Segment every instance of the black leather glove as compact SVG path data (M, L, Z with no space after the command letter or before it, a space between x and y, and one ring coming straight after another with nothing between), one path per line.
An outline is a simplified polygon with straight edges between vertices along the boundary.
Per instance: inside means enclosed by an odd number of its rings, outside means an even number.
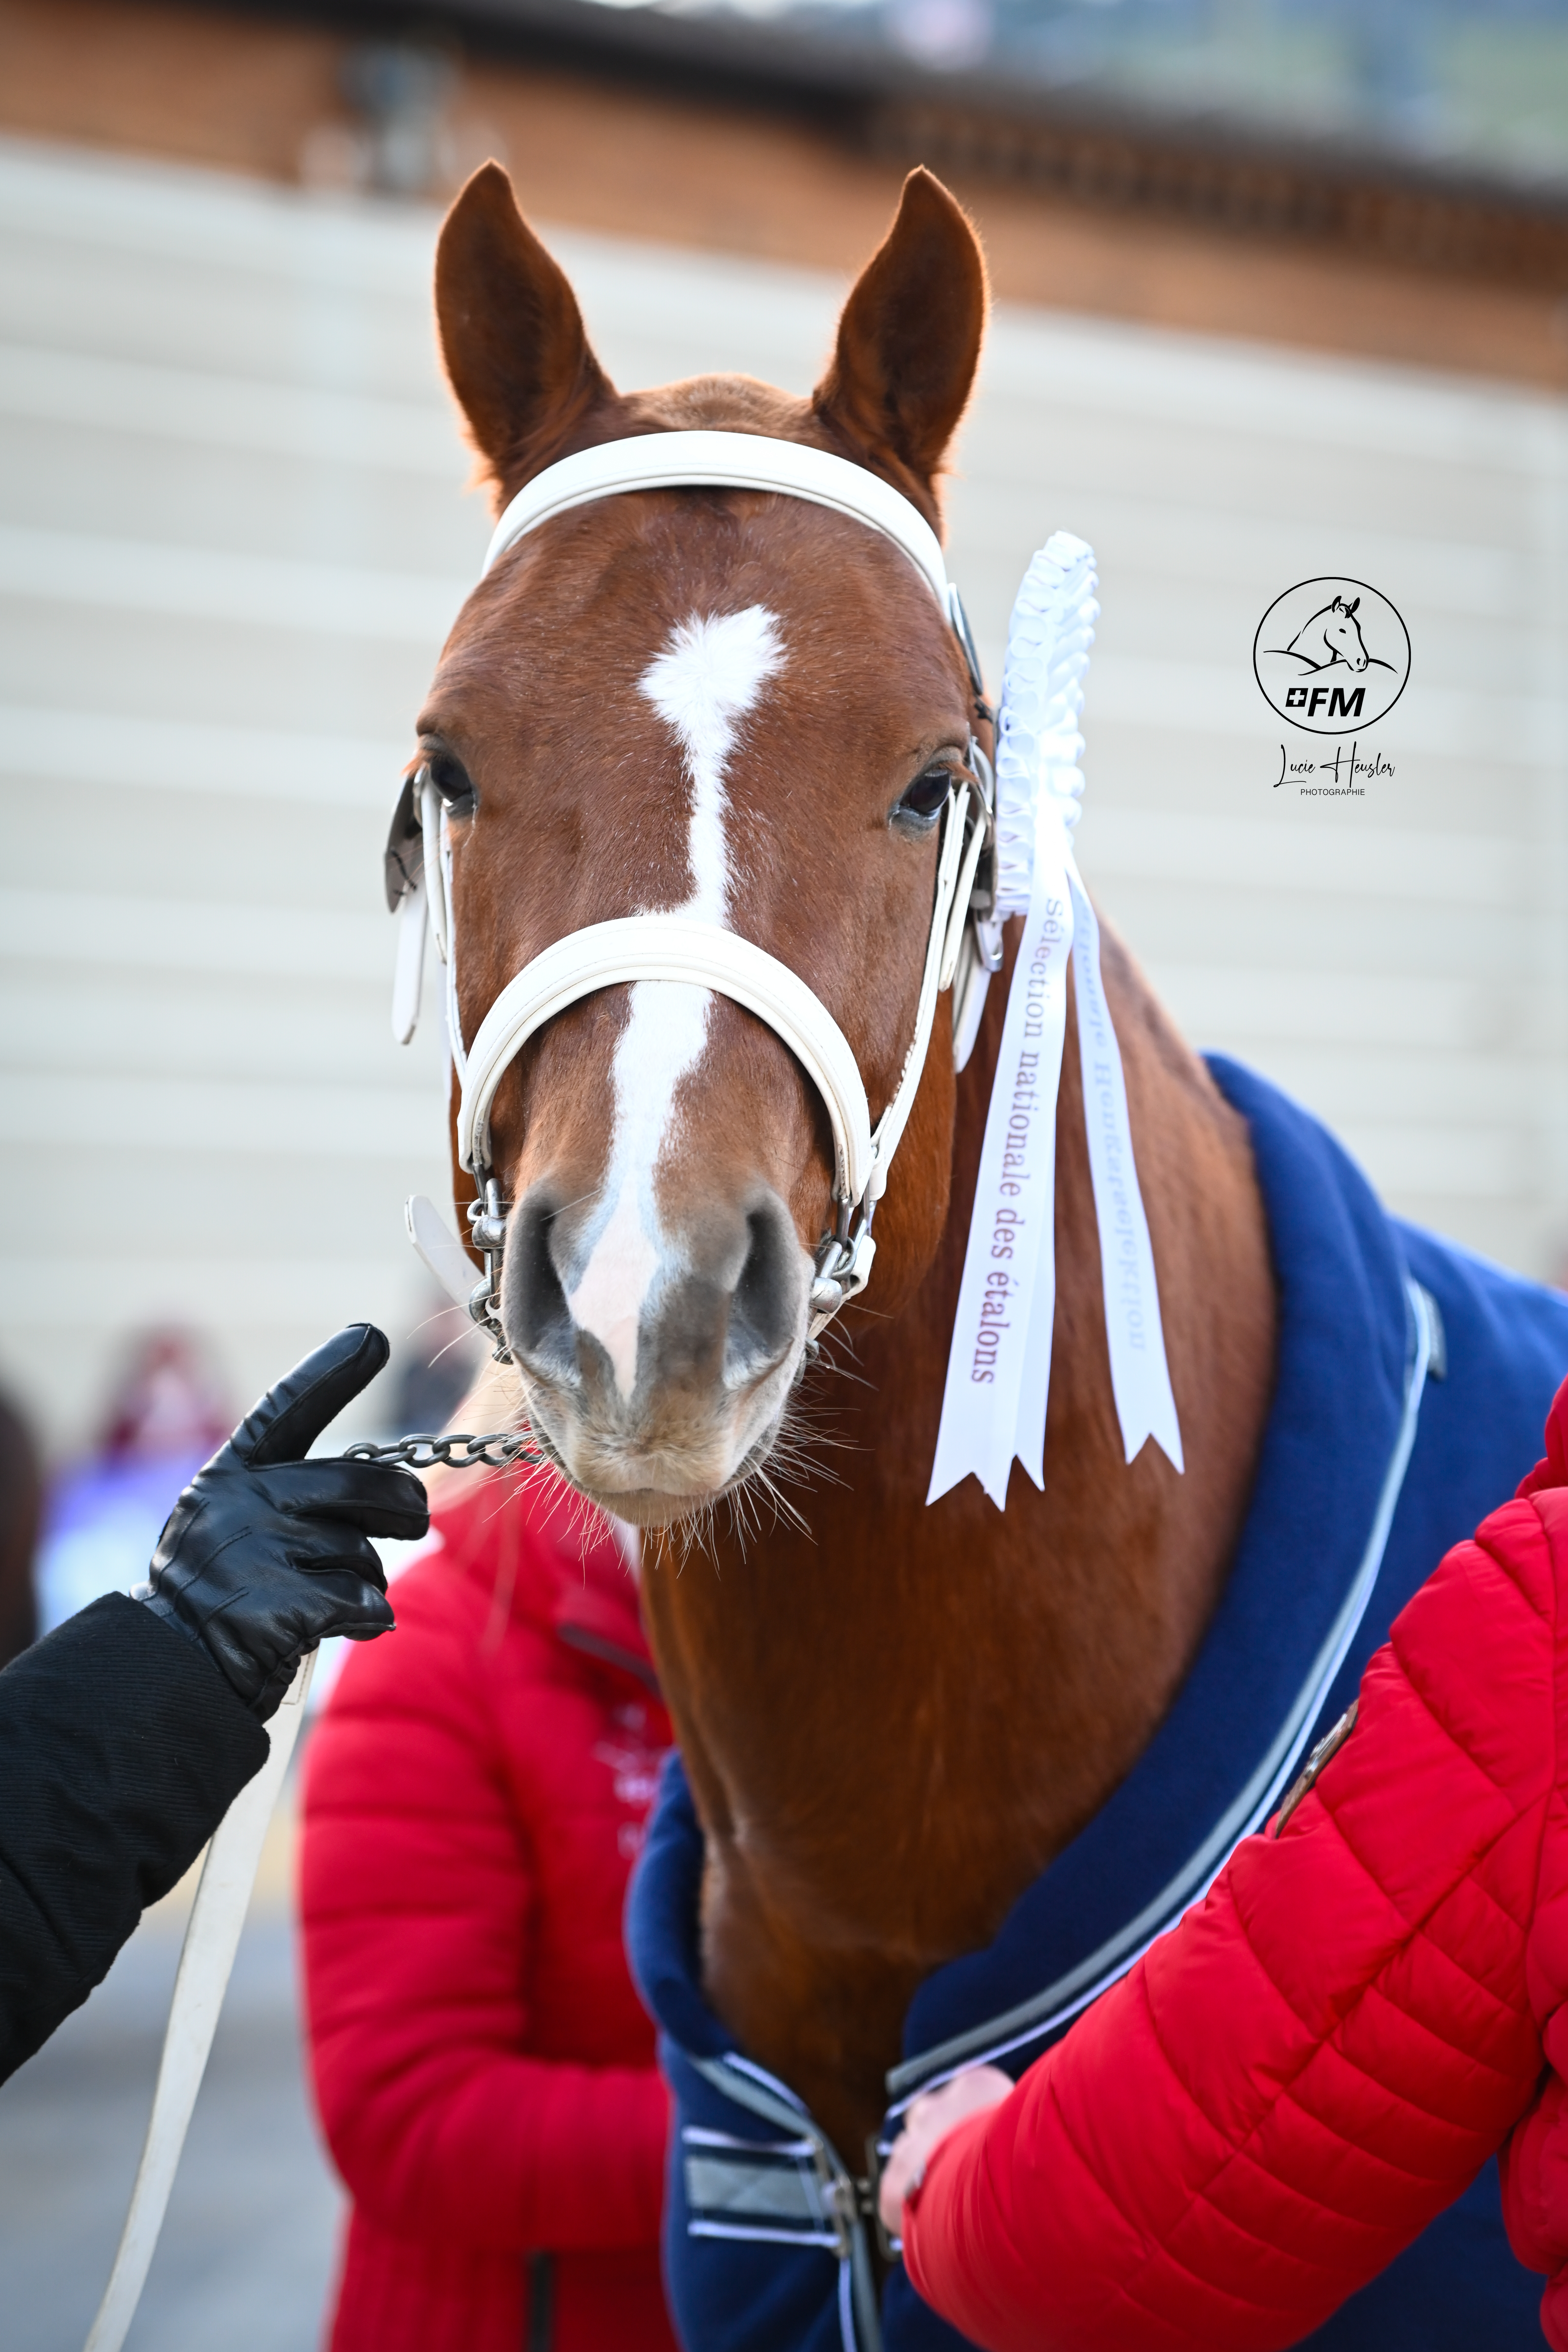
M368 1324L354 1324L309 1356L266 1395L182 1495L159 1539L149 1583L136 1597L206 1651L253 1715L266 1721L281 1703L302 1654L332 1634L364 1641L395 1627L383 1570L367 1537L417 1538L428 1530L428 1505L421 1481L405 1468L374 1462L302 1458L320 1433L384 1367L391 1351L384 1333Z

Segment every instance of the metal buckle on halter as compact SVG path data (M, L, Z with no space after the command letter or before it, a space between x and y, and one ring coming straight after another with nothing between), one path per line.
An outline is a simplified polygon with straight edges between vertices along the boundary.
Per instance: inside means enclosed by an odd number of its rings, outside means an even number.
M876 1202L866 1205L858 1226L852 1229L854 1203L839 1201L837 1228L822 1239L815 1256L815 1272L808 1297L808 1333L805 1351L808 1359L815 1360L820 1333L847 1303L866 1289L877 1247L871 1230Z
M471 1202L468 1210L471 1244L485 1256L485 1276L469 1295L467 1308L472 1319L493 1343L495 1361L509 1365L513 1362L501 1323L499 1283L505 1241L506 1210L495 1178L485 1177L483 1200Z
M994 764L972 735L966 758L978 782L981 810L971 821L984 824L984 842L976 863L967 907L980 959L986 971L994 973L1002 966L1002 920L995 911L996 840L996 792Z

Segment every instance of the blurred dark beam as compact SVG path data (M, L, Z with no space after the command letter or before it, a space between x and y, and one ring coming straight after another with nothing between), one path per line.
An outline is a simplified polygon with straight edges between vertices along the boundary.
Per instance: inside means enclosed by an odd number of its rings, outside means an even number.
M1055 95L930 74L885 49L852 49L738 23L555 0L482 0L400 9L395 0L0 0L0 131L307 185L439 202L485 154L505 161L524 209L543 224L844 274L857 268L886 229L904 168L919 161L941 171L983 233L994 293L1007 301L1562 389L1568 388L1568 260L1561 192L1514 188L1337 148L1264 142L1255 131L1100 111ZM426 101L416 125L383 104L399 76Z
M1331 251L1415 270L1553 291L1568 291L1568 188L1421 159L1340 136L1314 138L1274 131L1226 113L1173 115L984 73L937 73L880 44L747 22L731 15L670 15L657 7L596 5L598 0L331 0L328 5L243 0L244 9L370 38L456 36L470 53L588 73L644 91L658 89L805 122L868 156L1016 184L1079 205Z

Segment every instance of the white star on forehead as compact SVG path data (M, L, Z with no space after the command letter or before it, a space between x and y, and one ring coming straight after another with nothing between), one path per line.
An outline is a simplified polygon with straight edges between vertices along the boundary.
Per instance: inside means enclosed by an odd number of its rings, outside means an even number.
M597 1337L609 1357L621 1395L629 1399L636 1383L638 1330L667 1253L655 1196L654 1177L673 1129L675 1094L680 1080L698 1063L705 1045L710 991L683 982L638 982L631 988L630 1015L616 1047L614 1067L615 1122L592 1251L568 1302L576 1325ZM731 871L726 829L725 771L743 719L785 660L778 622L765 607L753 605L735 614L691 618L677 626L639 682L639 689L680 742L691 793L687 839L689 895L674 912L728 927Z

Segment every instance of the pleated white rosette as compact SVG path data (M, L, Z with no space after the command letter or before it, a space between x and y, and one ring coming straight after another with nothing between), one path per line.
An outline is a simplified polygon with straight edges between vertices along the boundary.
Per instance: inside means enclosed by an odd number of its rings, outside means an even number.
M1015 1456L1041 1489L1056 1289L1054 1228L1056 1124L1066 1021L1068 961L1072 958L1089 1158L1099 1230L1112 1385L1128 1463L1152 1435L1179 1471L1184 1460L1164 1346L1152 1255L1131 1146L1122 1064L1101 981L1098 924L1072 856L1071 835L1080 813L1083 684L1099 611L1093 550L1071 534L1058 531L1031 562L1011 618L997 737L998 914L1025 918L988 1114L928 1503L973 1475L1002 1509Z

